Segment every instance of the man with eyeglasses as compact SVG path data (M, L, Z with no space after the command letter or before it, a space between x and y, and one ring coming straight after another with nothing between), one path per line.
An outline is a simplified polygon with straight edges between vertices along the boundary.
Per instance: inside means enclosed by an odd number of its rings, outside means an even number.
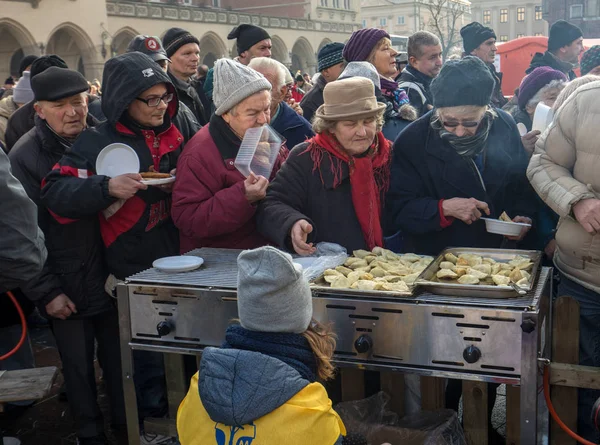
M140 172L154 171L175 174L176 164L184 143L182 135L172 123L172 118L176 115L179 103L174 87L169 77L150 57L137 51L111 58L104 67L102 108L108 120L92 130L85 132L47 177L42 193L42 200L59 220L66 223L73 220L98 217L109 272L120 280L151 267L155 259L179 254L179 234L170 216L172 184L156 186L143 184ZM134 362L140 421L147 417L161 417L167 414L164 372L161 354L141 351L135 351ZM139 160L139 168L114 177L98 174L96 167L99 155L105 147L116 143L130 147ZM169 443L170 438L141 433L141 444Z
M105 266L98 219L94 217L83 217L71 220L55 219L41 200L41 191L46 175L69 149L73 147L86 128L91 129L95 122L88 113L87 91L89 87L85 78L78 72L64 68L50 67L32 79L32 89L34 93L35 127L18 140L9 155L14 176L20 180L29 197L38 207L37 221L45 236L48 258L41 274L21 287L24 293L50 321L63 364L63 371L71 413L74 418L79 445L98 445L106 443L103 417L97 402L94 360L95 344L98 344L97 355L104 366L103 373L109 395L113 424L123 426L125 422L120 364L118 317L116 306L104 288L108 272ZM79 206L85 203L80 200L72 203Z

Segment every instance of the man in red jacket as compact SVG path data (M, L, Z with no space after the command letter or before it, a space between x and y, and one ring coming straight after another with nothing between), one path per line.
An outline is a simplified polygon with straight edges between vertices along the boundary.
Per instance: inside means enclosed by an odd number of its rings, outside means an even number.
M252 174L246 179L233 165L246 129L263 126L270 121L271 84L259 73L237 62L221 58L215 65L213 99L216 110L208 125L204 127L190 140L177 164L177 178L173 191L172 218L180 231L181 251L186 252L197 247L212 247L249 249L268 244L257 232L255 222L256 203L265 197L269 179ZM271 177L276 173L287 154L287 149L282 147Z

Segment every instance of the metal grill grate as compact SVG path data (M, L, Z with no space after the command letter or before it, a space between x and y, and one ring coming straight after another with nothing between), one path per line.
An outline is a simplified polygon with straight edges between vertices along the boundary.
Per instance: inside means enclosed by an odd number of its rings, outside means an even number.
M204 264L198 269L194 271L181 273L166 273L154 268L143 271L128 278L127 281L137 283L148 283L166 285L210 287L216 287L224 289L237 289L237 258L241 250L206 248L193 250L185 255L198 256L204 258Z

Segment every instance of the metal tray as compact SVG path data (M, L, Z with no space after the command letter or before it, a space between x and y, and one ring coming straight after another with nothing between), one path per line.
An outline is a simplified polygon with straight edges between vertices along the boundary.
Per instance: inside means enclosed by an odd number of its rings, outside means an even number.
M541 251L497 249L465 248L448 248L443 251L422 273L415 282L417 286L426 287L429 292L441 295L488 298L511 298L519 296L513 288L488 285L466 285L454 283L444 283L430 280L438 272L440 262L444 260L445 254L452 253L457 256L460 254L473 254L494 259L499 262L507 262L513 259L517 255L529 258L533 263L531 274L530 286L523 289L529 292L533 289L538 277L541 264L542 255Z
M396 298L400 297L402 298L411 297L414 295L415 285L409 285L409 292L384 291L378 290L362 290L346 288L333 288L326 286L311 283L309 288L313 291L320 294L324 294L341 295L366 298L383 298L388 297Z

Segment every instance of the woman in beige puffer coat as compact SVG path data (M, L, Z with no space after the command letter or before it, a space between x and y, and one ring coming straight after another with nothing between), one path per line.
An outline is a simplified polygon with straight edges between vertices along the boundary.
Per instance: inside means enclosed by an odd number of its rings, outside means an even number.
M561 273L561 282L557 294L574 297L580 304L580 345L579 360L582 365L600 367L600 140L598 136L598 127L600 120L600 80L578 88L560 108L553 123L538 141L527 171L528 178L539 195L560 217L555 238L557 245L553 262ZM583 437L597 444L598 435L590 421L590 413L594 402L600 395L600 391L580 390L578 408L578 433Z

